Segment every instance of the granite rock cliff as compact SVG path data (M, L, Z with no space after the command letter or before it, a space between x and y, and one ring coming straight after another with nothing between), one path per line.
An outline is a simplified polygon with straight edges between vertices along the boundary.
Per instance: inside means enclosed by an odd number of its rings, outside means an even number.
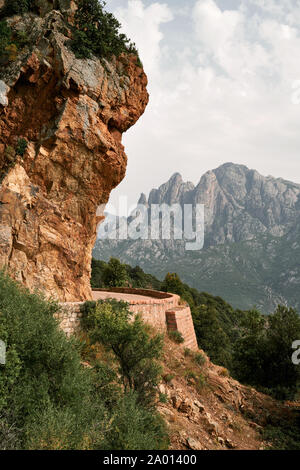
M7 20L12 29L27 35L30 45L17 52L14 59L0 65L0 266L7 266L10 275L32 290L40 289L61 301L81 301L91 298L90 279L91 252L96 239L96 229L101 217L96 216L97 206L107 203L111 190L120 183L125 174L127 159L122 142L122 134L138 120L148 104L147 78L134 54L123 54L117 59L77 59L69 46L71 34L69 24L76 7L74 1L64 0L44 2L39 15L31 13L12 17ZM22 156L15 151L19 144L26 141L26 149Z

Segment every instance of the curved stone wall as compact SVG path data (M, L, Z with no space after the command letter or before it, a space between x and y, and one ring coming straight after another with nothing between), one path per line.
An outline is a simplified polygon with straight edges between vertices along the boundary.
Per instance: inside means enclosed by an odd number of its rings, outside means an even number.
M153 290L148 289L136 288L130 288L124 287L126 288L110 288L109 291L106 289L93 289L93 295L94 297L94 293L100 292L106 292L117 293L133 295L140 296L150 297L154 299L164 299L177 298L179 302L179 296L170 293Z
M135 314L140 314L145 322L155 327L159 331L179 331L182 335L184 339L183 346L193 350L197 350L198 346L193 324L191 312L189 306L185 305L181 305L180 297L178 295L144 289L114 288L109 290L103 289L94 289L93 294L93 300L106 300L110 298L128 302L130 311ZM80 321L81 315L80 308L83 302L77 303L66 303L62 304L62 310L58 317L62 329L69 335L73 334L80 325Z

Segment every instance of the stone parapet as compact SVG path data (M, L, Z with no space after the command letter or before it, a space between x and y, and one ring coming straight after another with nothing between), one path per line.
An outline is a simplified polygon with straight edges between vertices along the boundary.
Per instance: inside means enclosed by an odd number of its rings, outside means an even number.
M98 289L93 291L93 296L95 300L105 300L112 298L128 302L130 311L134 314L140 314L145 322L160 331L164 332L177 330L181 333L184 339L183 346L196 351L198 347L190 309L188 305L180 306L180 298L178 295L143 289L116 288L108 291L103 289ZM68 335L74 334L80 328L81 312L81 306L84 302L77 302L73 303L61 303L62 307L61 312L57 315L61 328Z

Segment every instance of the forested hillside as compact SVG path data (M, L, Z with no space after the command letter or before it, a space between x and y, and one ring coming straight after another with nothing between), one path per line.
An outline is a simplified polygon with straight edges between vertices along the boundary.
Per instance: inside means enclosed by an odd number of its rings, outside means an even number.
M235 309L221 298L197 290L182 282L176 273L168 273L162 283L153 276L147 274L140 268L122 264L118 259L112 258L108 263L102 261L92 260L92 287L118 287L129 286L135 288L139 287L164 291L180 295L183 301L187 302L191 308L194 324L199 346L208 354L213 362L228 368L231 374L241 382L252 385L281 399L294 398L298 393L300 382L300 368L292 364L292 343L300 337L300 317L295 309L280 306L269 316L265 315L254 309L246 311Z

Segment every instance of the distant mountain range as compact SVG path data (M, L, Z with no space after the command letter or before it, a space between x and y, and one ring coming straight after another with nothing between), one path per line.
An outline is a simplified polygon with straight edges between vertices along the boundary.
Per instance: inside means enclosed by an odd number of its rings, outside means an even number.
M152 204L205 204L205 240L204 249L200 251L186 251L184 240L98 240L94 249L93 256L97 259L108 260L112 255L131 265L139 265L147 272L163 278L167 272L177 272L185 282L202 291L221 296L237 308L247 309L257 306L262 312L271 313L278 303L294 306L300 311L300 185L285 180L262 176L256 171L241 165L228 163L203 175L196 187L191 182L184 182L180 174L173 175L168 182L150 192L148 199L142 194L138 203L145 205L150 213Z

